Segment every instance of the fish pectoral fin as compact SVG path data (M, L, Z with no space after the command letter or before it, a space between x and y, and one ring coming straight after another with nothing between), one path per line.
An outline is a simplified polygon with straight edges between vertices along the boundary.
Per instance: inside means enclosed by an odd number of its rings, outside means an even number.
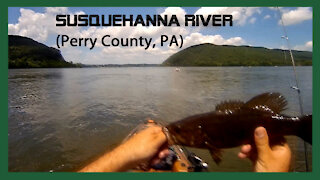
M245 107L257 109L257 110L266 111L270 112L270 110L274 113L279 113L286 109L287 102L284 96L283 96L279 93L273 93L267 92L269 93L264 93L256 96L249 100L244 106Z
M209 149L211 155L216 164L218 164L218 166L221 162L222 158L221 150L216 148L213 148Z
M219 165L222 159L221 149L217 148L210 143L210 141L205 141L205 143L207 147L208 151L209 150L212 157L215 162L215 163Z
M241 101L226 101L224 102L223 102L217 105L215 110L219 112L226 113L234 112L235 111L240 109L245 103Z
M216 164L219 165L222 159L221 149L215 147L214 144L213 142L212 144L212 140L208 137L206 133L205 133L203 137L205 140L205 145L210 152L211 155Z

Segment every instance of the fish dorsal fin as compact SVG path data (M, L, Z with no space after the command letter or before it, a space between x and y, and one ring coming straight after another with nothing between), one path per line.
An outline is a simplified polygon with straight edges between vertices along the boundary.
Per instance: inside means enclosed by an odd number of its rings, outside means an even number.
M227 101L223 102L217 105L215 110L219 112L226 113L228 114L240 109L245 103L241 101Z
M245 105L245 107L252 108L260 110L265 111L272 113L279 113L286 109L287 102L284 96L283 96L279 93L273 93L267 92L269 93L264 93L256 96L249 100Z

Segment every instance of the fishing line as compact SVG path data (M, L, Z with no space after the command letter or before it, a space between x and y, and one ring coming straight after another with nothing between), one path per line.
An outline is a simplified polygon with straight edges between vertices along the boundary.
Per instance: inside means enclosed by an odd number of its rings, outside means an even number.
M285 43L282 41L284 37L283 35L281 38L281 43L282 47L281 45L282 48L283 46L282 53L283 51L284 59L283 61L284 65L286 65L287 59L287 51L284 47L285 47ZM290 81L287 81L288 87L292 87L292 83L291 80L292 82L291 78Z
M291 59L292 66L293 70L293 74L295 79L295 86L291 86L292 89L296 90L296 91L298 95L299 100L299 104L300 114L303 115L303 110L302 103L301 92L299 86L296 70L295 62L294 59L290 45L286 29L285 28L284 22L282 16L282 14L279 7L277 7L278 12L282 27L284 35L284 36L281 37L286 40L287 45ZM305 141L304 142L304 149L305 163L306 171L309 171L308 154L307 149L307 145Z
M282 40L284 40L284 36L281 36L281 44L282 50L284 57L284 59L283 62L285 66L287 62L287 53L289 53L289 51L285 49L285 42ZM297 164L294 160L292 163L293 171L297 171L295 170L298 169L302 168L300 164L300 167L299 164ZM288 76L289 80L285 82L287 83L287 87L292 87L292 79L289 77ZM296 154L293 154L293 158L295 159L297 158ZM285 78L287 78L286 76Z

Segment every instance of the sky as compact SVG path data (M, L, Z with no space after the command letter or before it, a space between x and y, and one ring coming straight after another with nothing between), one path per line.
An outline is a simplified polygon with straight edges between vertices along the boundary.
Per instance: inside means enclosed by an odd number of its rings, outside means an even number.
M190 46L202 43L211 43L219 45L244 45L264 47L272 49L275 48L287 49L287 44L281 37L283 35L283 28L281 24L279 11L275 8L269 7L8 7L8 34L25 36L52 47L57 48L56 43L57 36L63 34L77 38L100 38L108 34L113 38L144 37L153 38L154 42L159 43L161 34L172 35L182 35L184 44L181 49L174 46L168 46L152 48L145 50L144 47L107 47L103 46L98 42L95 48L91 50L87 47L72 47L68 45L59 49L66 60L76 63L91 64L156 64L161 63L171 55ZM133 27L128 26L124 27L56 27L56 14L96 14L103 15L115 14L136 15L141 14L142 16L155 14L168 15L174 14L178 17L180 24L185 14L201 14L205 16L212 14L229 14L233 15L233 26L217 27L210 26L190 27L181 26L179 27L166 27L162 26L152 27L145 27L141 26ZM313 12L311 7L280 7L282 17L288 36L291 49L312 51L313 38L312 37L312 16Z

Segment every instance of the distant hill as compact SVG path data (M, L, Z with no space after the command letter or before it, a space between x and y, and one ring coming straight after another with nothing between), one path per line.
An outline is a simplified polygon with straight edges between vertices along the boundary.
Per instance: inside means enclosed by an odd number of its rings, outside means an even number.
M76 65L65 61L59 50L52 47L49 47L30 38L20 36L12 35L8 35L9 48L8 59L9 64L9 68L47 68L70 67L75 67Z
M291 65L291 61L290 56L288 51L284 51L279 49L269 49L262 47L239 46L221 45L216 45L207 43L205 44L201 44L189 47L174 54L164 61L162 65L169 66L280 66ZM299 51L293 50L293 55L297 66L298 65L312 65L312 52L306 51ZM286 54L286 60L284 59Z

